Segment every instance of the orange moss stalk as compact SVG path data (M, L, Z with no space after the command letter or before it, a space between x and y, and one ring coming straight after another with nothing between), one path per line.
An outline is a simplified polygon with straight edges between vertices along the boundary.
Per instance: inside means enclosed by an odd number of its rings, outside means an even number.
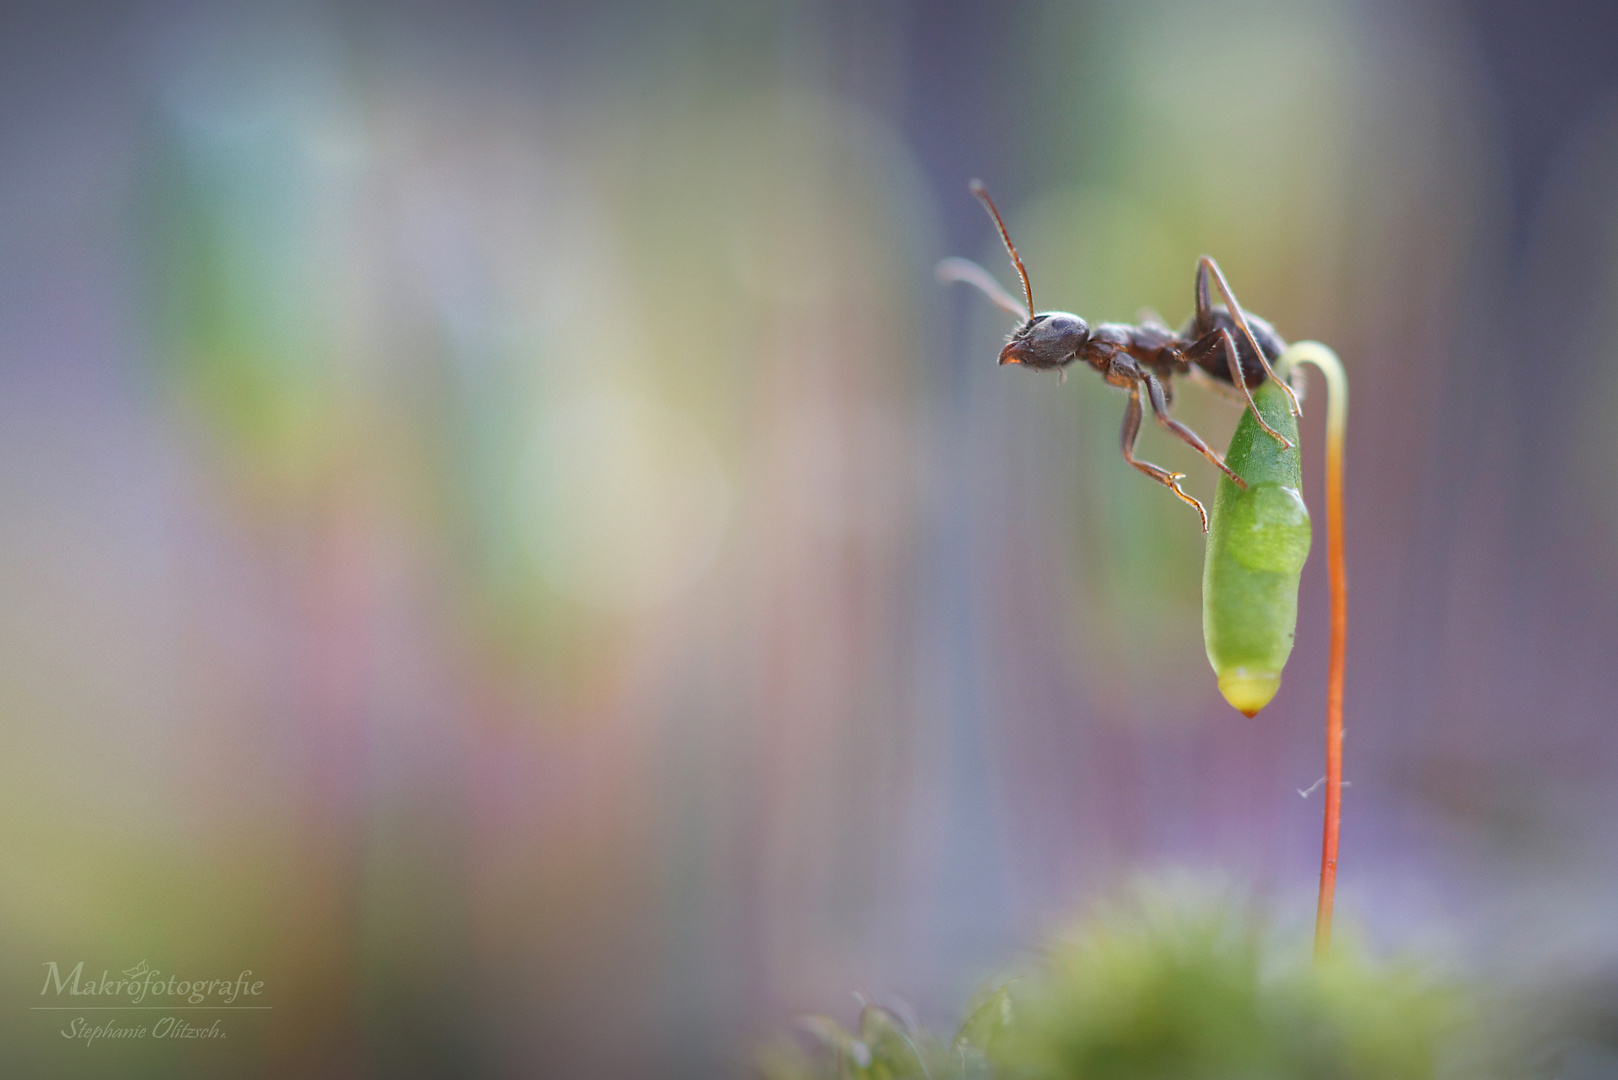
M1325 375L1329 394L1326 439L1326 480L1328 567L1330 590L1330 637L1327 706L1325 798L1322 858L1314 949L1317 960L1325 955L1330 945L1338 857L1341 810L1343 729L1343 692L1346 655L1347 605L1343 510L1344 446L1348 399L1347 376L1335 352L1317 342L1300 342L1290 347L1281 359L1281 364L1311 363Z

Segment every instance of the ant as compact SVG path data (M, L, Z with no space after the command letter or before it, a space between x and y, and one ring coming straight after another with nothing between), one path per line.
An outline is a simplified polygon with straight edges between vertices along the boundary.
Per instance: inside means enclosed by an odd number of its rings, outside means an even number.
M999 354L999 364L1017 364L1036 369L1056 369L1063 380L1067 365L1082 358L1109 383L1130 392L1121 438L1123 456L1130 465L1171 489L1177 497L1197 510L1206 534L1209 516L1201 503L1178 486L1185 477L1133 456L1142 417L1141 388L1145 388L1154 418L1245 490L1248 485L1193 431L1169 415L1172 376L1189 373L1225 394L1239 389L1259 426L1287 450L1292 444L1266 422L1253 403L1252 388L1274 378L1285 391L1293 416L1301 415L1295 391L1275 374L1271 363L1287 346L1266 320L1244 313L1214 259L1204 254L1197 264L1195 313L1177 334L1153 312L1142 312L1140 324L1104 323L1091 328L1082 318L1066 312L1035 313L1027 271L983 182L973 179L969 189L985 205L998 230L1023 285L1026 307L1006 293L985 269L967 259L949 258L938 265L940 279L973 284L1004 310L1023 321ZM1226 304L1215 307L1210 301L1210 277Z

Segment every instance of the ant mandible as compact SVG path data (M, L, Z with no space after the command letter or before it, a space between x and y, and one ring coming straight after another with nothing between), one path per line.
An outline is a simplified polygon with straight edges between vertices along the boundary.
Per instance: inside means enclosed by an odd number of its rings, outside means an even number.
M1171 489L1177 497L1198 511L1204 533L1208 532L1208 516L1202 504L1178 486L1184 476L1133 456L1142 417L1141 390L1144 386L1155 419L1245 489L1247 484L1193 431L1169 415L1172 377L1177 374L1210 377L1220 390L1239 389L1259 426L1287 450L1292 444L1266 422L1253 403L1252 388L1274 378L1284 390L1294 417L1301 414L1293 388L1277 377L1270 363L1284 351L1287 345L1266 321L1243 311L1214 259L1204 254L1197 265L1194 314L1178 334L1153 313L1144 311L1141 324L1103 323L1091 329L1083 319L1066 312L1035 313L1028 275L985 185L973 179L969 190L984 203L998 230L1023 285L1026 307L1006 293L986 270L968 260L950 257L938 265L941 279L972 284L1022 323L999 354L999 363L1055 370L1065 379L1065 366L1082 358L1110 384L1129 391L1121 441L1123 456L1130 465ZM1210 303L1210 276L1226 304L1219 306Z

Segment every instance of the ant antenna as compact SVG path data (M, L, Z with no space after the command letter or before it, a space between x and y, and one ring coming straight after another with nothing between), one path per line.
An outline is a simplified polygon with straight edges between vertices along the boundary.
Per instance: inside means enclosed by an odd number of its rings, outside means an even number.
M1030 282L1025 268L1013 244L1001 217L984 184L980 179L973 179L969 185L969 190L986 206L998 229L1022 283L1030 315L1034 310Z
M1017 318L1019 325L1029 322L1031 314L1022 304L1006 293L990 273L972 261L957 257L943 259L936 267L936 275L944 284L959 282L970 284L986 294L990 300L1003 310Z

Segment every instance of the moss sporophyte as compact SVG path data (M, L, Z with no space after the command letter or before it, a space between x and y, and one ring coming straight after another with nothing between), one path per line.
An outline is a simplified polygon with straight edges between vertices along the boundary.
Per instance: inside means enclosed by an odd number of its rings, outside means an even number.
M1251 718L1274 698L1295 637L1299 579L1311 544L1310 518L1301 494L1301 461L1291 399L1268 382L1253 394L1254 408L1268 423L1262 427L1253 412L1243 413L1224 459L1246 483L1245 489L1225 477L1219 481L1205 555L1203 591L1203 620L1206 651L1221 692L1232 706ZM1315 947L1319 956L1329 947L1339 840L1342 778L1343 688L1346 653L1346 575L1343 545L1343 457L1347 410L1347 376L1334 351L1316 342L1299 342L1287 348L1274 365L1285 378L1297 364L1312 364L1324 374L1328 385L1326 480L1331 635L1328 673L1324 826ZM1281 446L1264 433L1271 427L1282 432L1290 445Z
M1328 381L1326 500L1331 617L1324 830L1313 965L1273 960L1256 921L1237 908L1181 887L1139 897L1049 947L1041 964L1024 979L991 987L979 996L953 1040L932 1035L890 1010L864 1003L857 1032L847 1032L828 1016L809 1017L800 1028L818 1043L818 1055L785 1041L761 1058L761 1071L773 1080L896 1080L943 1075L1100 1078L1276 1076L1429 1080L1437 1074L1437 1049L1455 1019L1448 1000L1409 972L1376 972L1349 949L1330 950L1341 792L1342 704L1346 625L1342 506L1347 379L1335 353L1314 341L1284 346L1268 324L1243 312L1211 258L1199 262L1196 315L1178 335L1153 316L1137 327L1088 325L1065 313L1035 314L1027 274L993 205L975 182L974 191L988 206L1022 281L1026 307L1005 292L982 267L957 258L939 264L940 278L974 284L1023 323L1001 353L1000 362L1059 371L1081 357L1131 397L1122 436L1125 459L1199 511L1207 537L1203 621L1207 654L1224 697L1250 718L1274 698L1295 637L1299 577L1311 548L1311 520L1303 498L1296 392L1286 379L1297 364L1314 364ZM1242 390L1247 405L1223 459L1168 415L1163 379L1194 365ZM1177 484L1183 476L1132 457L1145 394L1158 421L1222 470L1211 516ZM1215 309L1208 300L1211 277L1228 306Z

